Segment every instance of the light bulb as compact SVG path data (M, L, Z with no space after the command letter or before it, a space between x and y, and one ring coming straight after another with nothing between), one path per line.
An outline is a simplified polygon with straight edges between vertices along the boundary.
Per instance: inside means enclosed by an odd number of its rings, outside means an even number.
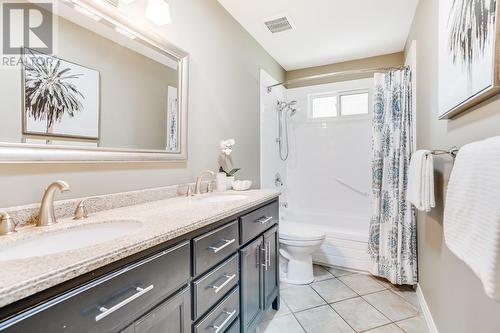
M165 25L170 23L171 21L169 4L164 0L148 0L145 15L148 19L157 25Z

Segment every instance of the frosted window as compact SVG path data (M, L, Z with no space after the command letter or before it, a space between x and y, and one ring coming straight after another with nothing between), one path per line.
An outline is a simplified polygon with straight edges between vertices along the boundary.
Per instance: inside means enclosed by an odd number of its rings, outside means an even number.
M337 96L316 96L312 98L312 110L311 114L312 118L316 118L335 117L338 115L337 104Z
M341 95L340 98L341 108L341 112L343 116L356 115L361 115L368 114L368 94L367 92L361 93L345 95Z

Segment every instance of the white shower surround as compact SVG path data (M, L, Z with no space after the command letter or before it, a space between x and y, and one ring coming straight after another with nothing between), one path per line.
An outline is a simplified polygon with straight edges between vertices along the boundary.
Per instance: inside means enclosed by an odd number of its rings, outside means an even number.
M289 221L303 224L305 228L314 228L326 233L326 240L319 250L313 256L314 262L356 270L366 271L368 267L367 245L370 214L370 198L347 187L336 180L339 179L362 192L370 193L371 184L371 116L326 121L311 121L307 119L308 94L316 93L365 89L370 91L370 104L373 85L373 78L290 89L269 94L261 95L261 101L267 101L261 111L261 140L263 149L261 166L262 188L276 188L264 180L277 171L285 172L285 185L286 195L279 200L288 202L288 208L281 208L282 223ZM290 122L290 158L285 162L279 161L277 144L275 140L277 133L276 112L273 106L284 91L287 101L297 100L297 112Z

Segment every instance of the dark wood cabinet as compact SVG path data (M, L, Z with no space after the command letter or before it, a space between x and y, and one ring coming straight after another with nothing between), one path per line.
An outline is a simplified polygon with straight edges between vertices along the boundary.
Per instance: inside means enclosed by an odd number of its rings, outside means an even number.
M36 333L41 332L60 333L77 333L81 332L90 333L115 332L132 322L162 302L188 283L190 278L190 247L188 241L166 249L128 265L112 273L106 275L40 304L0 323L0 331L11 333ZM169 269L172 265L176 270Z
M0 309L0 333L36 333L41 332L60 333L99 333L106 332L117 333L175 333L252 332L256 327L269 307L279 308L278 219L278 199L273 199L196 231L164 243L107 266L100 273L90 272L85 278L79 277L78 282L69 281L57 286L57 292L34 295L36 301L24 299L13 305L15 310Z
M263 238L260 237L255 240L240 250L241 274L241 324L244 332L248 331L252 328L256 326L264 310L262 299L262 281L263 275L262 266L263 262L261 253L263 249Z
M279 284L278 227L275 226L240 250L241 272L241 328L242 332L253 332L260 321L266 310L272 306L277 310L279 306Z
M122 333L164 333L168 332L177 333L189 333L191 328L190 313L190 298L189 286L162 303L121 332Z
M277 298L279 291L279 240L278 227L276 226L265 233L263 237L263 246L265 246L264 254L267 255L267 261L263 271L263 294L264 308L268 309Z

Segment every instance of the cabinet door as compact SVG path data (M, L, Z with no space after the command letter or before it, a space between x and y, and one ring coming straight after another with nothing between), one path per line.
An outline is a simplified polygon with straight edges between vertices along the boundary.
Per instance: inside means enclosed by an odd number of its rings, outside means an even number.
M265 264L263 268L264 275L263 279L264 309L268 309L274 300L278 296L279 286L279 261L278 249L279 245L278 234L278 227L276 226L265 233L263 246L265 250L263 260Z
M242 331L245 332L249 331L257 322L260 318L263 312L262 295L262 268L261 253L263 249L263 238L260 237L242 249L240 251L240 255L241 271L240 275L241 283L241 311Z
M137 321L124 331L124 333L189 333L191 324L190 319L190 296L189 287L188 287L163 303Z

